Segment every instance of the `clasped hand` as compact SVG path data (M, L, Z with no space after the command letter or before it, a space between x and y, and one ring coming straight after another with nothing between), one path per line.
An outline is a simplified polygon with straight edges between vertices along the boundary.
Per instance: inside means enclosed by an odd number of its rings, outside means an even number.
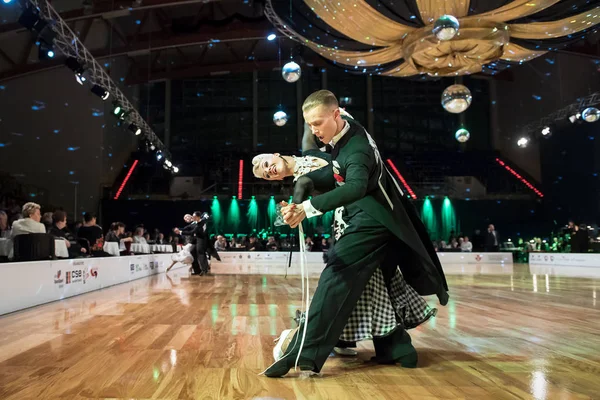
M295 228L303 221L306 216L304 211L304 207L302 205L294 204L295 203L289 204L283 200L280 204L282 205L281 211L284 222L290 226L291 228Z

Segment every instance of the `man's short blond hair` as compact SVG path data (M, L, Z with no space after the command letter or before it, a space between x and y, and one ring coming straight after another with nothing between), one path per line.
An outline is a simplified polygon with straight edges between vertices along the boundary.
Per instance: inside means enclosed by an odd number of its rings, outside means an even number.
M330 108L335 108L339 107L339 103L335 95L331 92L327 90L320 90L315 92L308 96L304 102L302 107L302 111L305 112L309 111L318 106L323 105Z
M27 218L34 214L36 209L41 209L41 206L38 204L33 202L29 202L25 204L24 204L22 208L22 214L24 218Z

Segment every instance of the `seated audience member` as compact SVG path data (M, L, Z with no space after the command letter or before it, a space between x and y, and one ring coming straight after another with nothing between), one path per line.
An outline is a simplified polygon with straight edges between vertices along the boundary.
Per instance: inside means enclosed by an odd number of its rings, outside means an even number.
M321 249L323 252L327 252L329 249L329 244L326 238L322 238L321 241Z
M23 218L13 222L11 237L13 238L19 235L33 233L46 233L45 226L39 221L41 220L40 205L32 202L29 202L23 205L22 212Z
M121 222L115 222L111 224L110 229L105 238L105 242L113 242L120 243L121 239L124 242L131 242L134 240L130 237L125 237L125 224Z
M227 242L224 236L220 235L218 235L216 241L214 242L214 246L216 251L226 251L227 249Z
M0 211L0 238L9 238L11 235L11 229L9 228L8 221L8 216L5 211Z
M313 250L314 242L313 244L312 238L307 236L305 240L305 250L309 252Z
M266 246L266 250L269 251L277 251L279 250L279 246L274 237L272 236L271 235L268 239Z
M461 245L461 251L464 252L472 252L473 248L473 244L470 242L468 237L466 236L465 236Z
M133 243L140 244L148 244L146 239L144 236L144 229L141 227L137 227L139 228L136 228L133 238Z
M43 223L45 227L47 232L49 232L50 228L52 228L54 223L53 218L53 213L51 212L47 212L43 214L41 219L41 223Z
M155 244L159 244L161 245L168 244L171 243L166 240L165 239L164 234L159 232L157 237L155 241Z
M103 232L101 227L96 224L96 216L91 213L84 213L84 223L79 229L77 235L80 239L81 238L88 240L90 247L93 252L103 251Z
M49 228L48 233L54 236L55 238L64 240L68 249L70 259L86 254L86 249L81 247L76 241L74 236L67 230L67 216L65 212L61 210L56 210L52 215L53 221L53 225Z
M260 251L262 250L262 246L260 242L258 240L256 236L250 236L249 242L246 248L249 251Z
M146 241L147 244L152 243L152 241L150 237L150 234L149 233L145 233L143 236Z

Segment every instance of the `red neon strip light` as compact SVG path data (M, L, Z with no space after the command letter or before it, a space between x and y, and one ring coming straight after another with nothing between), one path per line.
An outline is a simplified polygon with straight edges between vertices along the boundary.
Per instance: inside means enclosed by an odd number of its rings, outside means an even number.
M543 193L536 188L528 181L519 174L509 166L503 161L498 158L496 158L496 162L500 165L502 166L508 171L515 177L518 179L541 198L545 197L544 196Z
M394 164L391 159L387 159L388 164L394 172L395 174L401 182L413 200L418 198L412 189L408 184L404 178L400 173Z
M241 160L239 162L239 168L238 187L238 197L237 195L238 200L241 200L242 198L243 186L243 170L244 162L245 161Z
M119 188L114 198L116 200L119 198L125 186L133 172L136 167L138 163L138 160L134 160L134 161L130 169Z

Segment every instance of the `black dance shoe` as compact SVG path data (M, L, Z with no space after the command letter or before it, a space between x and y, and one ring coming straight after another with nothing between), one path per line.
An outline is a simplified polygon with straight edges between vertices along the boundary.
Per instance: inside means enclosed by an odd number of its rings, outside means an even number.
M262 374L268 377L274 378L281 377L287 374L289 370L293 368L295 361L295 357L293 358L287 358L281 359L270 366L265 370ZM298 367L302 371L308 371L317 372L314 363L310 360L300 358L298 362Z

